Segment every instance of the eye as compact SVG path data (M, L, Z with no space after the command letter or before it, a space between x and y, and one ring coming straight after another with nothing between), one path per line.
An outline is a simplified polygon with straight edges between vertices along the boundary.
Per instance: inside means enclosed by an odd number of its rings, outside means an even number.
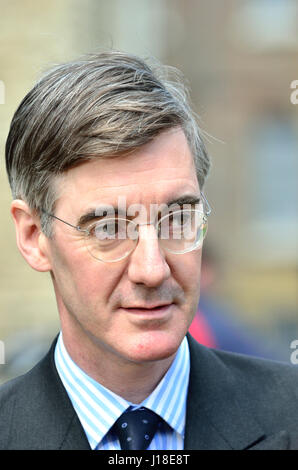
M101 241L105 241L117 240L125 238L126 234L126 230L127 222L125 219L106 219L95 223L91 228L90 233L96 240Z
M110 220L108 221L100 222L95 224L93 233L95 237L99 240L112 239L114 239L117 233L117 224L115 220Z
M170 214L169 218L170 226L174 229L178 229L189 224L190 223L192 218L191 216L191 212L187 212L181 210Z

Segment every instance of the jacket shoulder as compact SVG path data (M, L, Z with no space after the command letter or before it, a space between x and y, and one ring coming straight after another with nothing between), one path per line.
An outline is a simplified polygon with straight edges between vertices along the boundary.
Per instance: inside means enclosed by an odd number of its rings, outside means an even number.
M38 409L39 397L42 392L44 381L42 378L43 374L44 360L43 360L35 366L35 367L25 374L8 381L0 386L0 449L6 449L10 447L11 436L14 435L14 438L18 439L15 435L15 431L14 429L17 422L22 423L23 418L26 417L28 424L29 422L28 417L33 414L33 410L39 411ZM26 425L19 427L19 432L25 432Z
M230 373L240 382L250 382L262 383L265 381L275 381L284 384L288 383L295 391L298 384L298 369L295 365L259 357L221 350L212 348L208 348L197 343L192 337L188 337L192 354L194 360L205 356L205 361L210 364L217 364L222 370Z
M46 355L35 367L25 374L7 382L0 387L0 449L59 449L64 443L69 429L76 416L75 412L59 377L54 362L54 352L56 340ZM85 447L86 445L79 423L75 420L75 436L78 436L78 445L82 442Z
M193 365L192 386L193 394L197 394L204 388L204 395L200 394L200 404L205 401L210 403L210 397L216 395L216 400L223 404L231 403L231 397L233 396L241 408L250 416L254 416L257 422L262 425L266 432L270 434L273 430L298 428L298 414L296 404L298 400L298 370L296 366L291 364L229 352L208 348L198 344L191 338L189 342L191 355L191 368Z
M21 376L0 386L0 450L5 449L9 439L11 423L11 418L14 414L15 403L19 392L22 388L22 382L23 384L22 376Z
M262 384L274 382L275 383L293 390L293 392L297 393L298 379L298 370L296 366L288 363L267 359L229 352L223 351L213 350L213 353L219 361L234 374L235 378L241 382L258 383Z

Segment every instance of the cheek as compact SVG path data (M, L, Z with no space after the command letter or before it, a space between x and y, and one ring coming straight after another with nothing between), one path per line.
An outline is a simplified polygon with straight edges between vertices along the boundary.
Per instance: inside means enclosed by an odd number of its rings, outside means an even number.
M83 303L86 307L88 306L96 311L97 307L102 307L106 308L113 293L117 286L118 281L118 277L115 272L112 272L103 265L96 261L94 266L92 262L87 264L86 266L81 264L79 269L73 267L71 275L73 282L72 288L73 290L72 294L77 297L79 302Z
M193 252L183 255L183 263L178 263L173 276L183 290L184 292L184 304L181 309L184 313L184 318L187 323L187 329L188 329L193 319L198 307L200 292L201 257L201 250L198 252Z
M201 256L202 252L201 250L179 255L175 255L180 258L173 260L171 267L172 274L175 279L186 294L195 294L199 289L200 285L201 263Z
M94 259L84 251L78 250L74 250L70 253L61 250L55 249L52 254L52 275L56 292L66 307L74 311L82 310L82 306L86 310L106 305L116 286L120 275L115 268L115 266L111 267L100 262Z
M85 273L83 280L80 275L77 279L78 290L79 290L86 302L95 309L100 306L106 308L109 306L109 302L118 284L117 280L118 278L103 267L100 266L100 270L98 266L95 270L88 269Z

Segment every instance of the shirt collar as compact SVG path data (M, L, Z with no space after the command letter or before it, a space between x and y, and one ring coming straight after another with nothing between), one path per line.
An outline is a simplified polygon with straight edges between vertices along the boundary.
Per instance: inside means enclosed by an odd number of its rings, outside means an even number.
M180 434L184 434L186 405L189 377L190 364L188 343L185 336L180 346L173 362L165 375L150 395L139 405L149 408L163 418L174 430Z
M64 345L62 334L60 332L55 351L55 362L58 373L81 422L93 450L125 410L130 407L135 408L146 407L159 415L178 433L184 435L186 404L190 365L188 344L186 336L178 349L174 360L165 375L150 395L141 403L137 405L126 400L105 387L86 374L70 357Z

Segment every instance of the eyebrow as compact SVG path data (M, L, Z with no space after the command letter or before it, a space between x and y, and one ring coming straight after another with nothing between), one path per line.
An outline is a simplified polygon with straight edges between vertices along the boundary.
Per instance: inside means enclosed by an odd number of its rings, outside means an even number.
M77 222L77 226L81 227L82 226L83 226L89 222L95 220L93 219L98 219L104 216L105 215L98 215L98 207L96 208L92 208L88 209L86 213L81 216ZM107 207L100 207L101 213L102 214L106 213L108 214L111 208L111 206ZM114 214L117 215L119 214L118 208L114 206ZM124 211L122 215L125 215Z
M185 204L193 205L198 204L200 203L202 198L200 196L196 196L189 194L191 195L184 195L180 197L174 199L167 202L166 204L169 206L176 204L181 206Z
M185 204L194 205L199 204L202 200L201 196L190 195L192 194L187 194L180 197L172 199L166 203L167 206L176 205L182 206ZM81 227L92 221L104 216L102 215L98 215L98 211L99 207L96 208L92 208L88 209L86 213L81 216L77 222L77 226ZM121 215L126 218L127 214L123 211L119 210L118 206L114 206L108 205L110 206L100 206L101 214L106 212L108 214L112 206L114 211L113 215Z

